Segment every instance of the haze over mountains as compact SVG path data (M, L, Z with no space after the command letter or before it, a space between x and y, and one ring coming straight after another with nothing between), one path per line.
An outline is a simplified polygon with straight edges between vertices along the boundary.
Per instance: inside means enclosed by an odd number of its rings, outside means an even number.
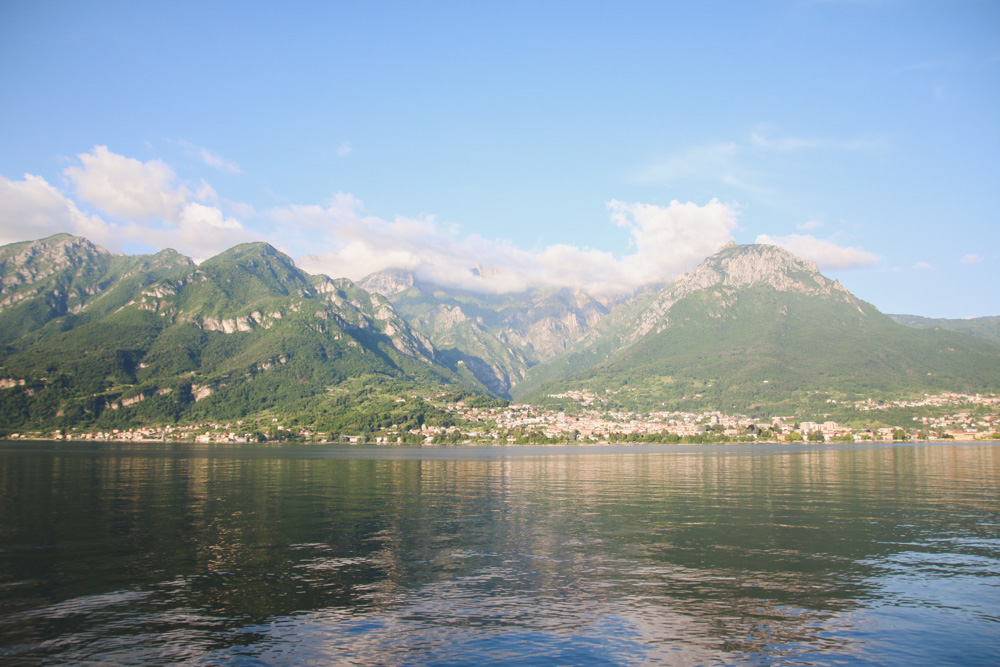
M537 401L570 389L597 391L630 408L707 407L745 411L792 410L811 401L893 396L931 391L989 392L1000 386L1000 347L987 326L960 333L944 325L924 330L901 325L819 273L815 265L775 246L730 244L672 285L647 287L634 294L599 299L575 289L535 289L513 294L491 294L440 288L399 269L380 272L359 282L304 273L288 257L263 242L239 245L198 265L171 250L140 256L114 255L82 238L63 235L0 247L0 418L8 428L24 428L36 424L85 424L105 420L159 421L200 418L233 419L285 411L310 419L352 405L348 397L374 391L402 395L414 388L481 393ZM482 280L490 280L489 271L478 267Z

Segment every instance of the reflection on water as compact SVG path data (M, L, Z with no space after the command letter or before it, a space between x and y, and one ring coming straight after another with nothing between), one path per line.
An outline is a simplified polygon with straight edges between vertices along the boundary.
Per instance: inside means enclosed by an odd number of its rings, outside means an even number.
M220 446L106 445L0 444L0 659L114 662L424 664L492 663L633 664L912 662L996 663L1000 656L1000 444L867 447L696 447L413 449L322 447L240 449Z

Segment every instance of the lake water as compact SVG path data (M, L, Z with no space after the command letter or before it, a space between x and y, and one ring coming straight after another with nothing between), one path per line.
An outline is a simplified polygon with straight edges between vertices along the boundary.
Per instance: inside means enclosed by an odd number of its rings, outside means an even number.
M459 665L464 664L1000 664L1000 445L498 447L494 448L258 447L0 442L0 662L14 663Z

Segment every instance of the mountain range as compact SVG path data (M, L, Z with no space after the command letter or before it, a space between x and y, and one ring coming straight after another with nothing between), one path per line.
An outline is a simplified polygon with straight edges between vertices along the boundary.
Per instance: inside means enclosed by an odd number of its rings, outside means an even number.
M574 289L536 289L516 294L484 294L427 284L405 270L382 271L359 282L304 273L288 257L264 242L239 245L198 265L170 249L151 255L115 255L82 238L62 235L0 247L0 429L82 425L104 426L194 420L261 419L273 415L332 428L375 429L448 417L425 402L406 397L452 395L472 402L511 398L541 403L572 390L597 392L613 406L636 409L705 407L752 412L791 410L814 401L909 395L930 391L995 392L1000 383L1000 352L995 323L972 327L883 314L819 272L816 266L776 246L731 244L673 283L603 300Z

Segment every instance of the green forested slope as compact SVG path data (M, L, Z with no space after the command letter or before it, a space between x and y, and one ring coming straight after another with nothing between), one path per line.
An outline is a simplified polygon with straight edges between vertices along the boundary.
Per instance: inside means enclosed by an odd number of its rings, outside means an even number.
M689 279L689 284L669 287L642 312L629 311L628 318L612 313L622 323L633 323L570 351L523 386L517 398L544 403L548 394L584 388L596 391L623 406L643 409L713 407L726 410L787 409L809 402L814 394L833 400L918 394L927 391L995 392L1000 385L1000 346L958 333L905 328L786 254L773 254L765 265L753 247L730 248ZM560 363L567 372L561 377L553 376ZM658 302L663 307L652 316Z
M166 423L176 420L228 420L279 411L283 414L328 415L335 405L357 407L364 396L394 387L400 391L452 386L484 389L434 361L434 350L413 334L384 298L369 294L347 281L308 276L297 269L290 259L266 244L246 244L131 293L132 299L108 315L84 318L73 327L15 339L0 358L0 374L6 386L0 392L0 426L8 431L52 426Z
M141 289L165 277L192 267L192 261L170 249L151 255L114 255L82 238L59 234L37 241L11 244L0 248L0 345L9 345L49 325L47 333L65 331L79 324L96 320L122 307ZM30 337L21 344L31 344L35 339Z

